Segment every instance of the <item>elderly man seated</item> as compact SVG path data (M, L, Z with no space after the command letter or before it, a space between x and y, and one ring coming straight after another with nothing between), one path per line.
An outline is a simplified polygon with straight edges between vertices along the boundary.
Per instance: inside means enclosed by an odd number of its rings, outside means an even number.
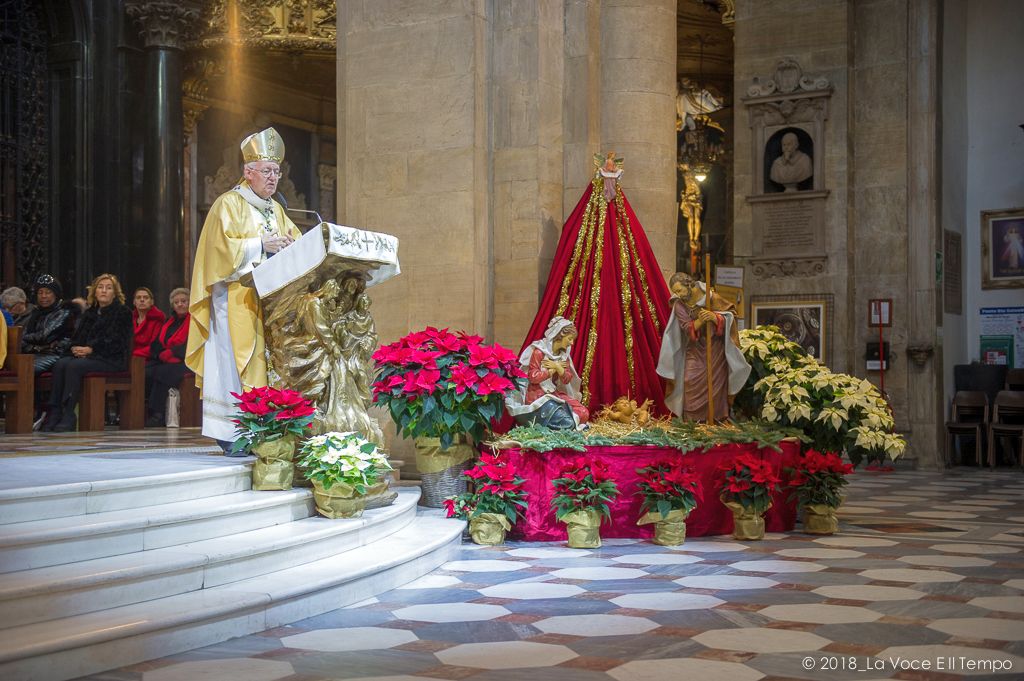
M0 295L0 306L3 309L5 318L8 322L8 325L19 326L23 325L26 321L34 308L28 302L26 294L24 290L18 287L11 287L4 290Z

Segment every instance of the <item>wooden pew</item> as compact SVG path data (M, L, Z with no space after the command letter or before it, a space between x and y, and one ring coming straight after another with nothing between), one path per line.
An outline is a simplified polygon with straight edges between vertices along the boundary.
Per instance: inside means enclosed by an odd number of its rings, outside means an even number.
M121 430L143 429L145 418L145 358L133 356L130 361L129 371L114 373L87 373L83 382L79 411L78 431L103 431L105 422L106 391L113 391L119 393L119 417Z
M202 423L202 404L199 390L195 383L195 375L188 371L182 379L179 385L180 402L179 419L179 427L199 427Z
M5 432L9 434L32 433L34 405L34 380L33 355L20 354L20 346L23 329L19 327L8 327L7 332L8 352L0 373L0 392L6 393L6 409Z

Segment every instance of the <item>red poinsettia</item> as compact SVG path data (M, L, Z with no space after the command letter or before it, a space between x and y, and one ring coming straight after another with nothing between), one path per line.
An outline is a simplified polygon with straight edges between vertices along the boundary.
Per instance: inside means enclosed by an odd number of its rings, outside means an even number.
M560 520L566 515L575 511L592 508L605 518L610 518L610 504L619 494L619 490L606 464L598 460L588 460L583 457L577 457L572 463L566 466L552 483L556 492L551 502L556 511L556 517Z
M762 513L767 510L771 500L770 493L779 489L780 479L770 462L753 453L746 453L736 457L733 461L722 466L724 477L720 490L724 500L739 503L746 509L752 509L757 513Z
M495 418L503 411L505 397L518 387L518 382L525 378L515 353L498 345L486 345L480 336L430 327L410 334L389 345L382 346L374 354L379 374L372 385L374 402L387 407L402 433L408 437L428 436L439 437L443 448L449 447L459 435L467 433L479 440Z
M698 476L692 469L664 461L636 470L640 477L637 494L641 494L645 497L641 508L642 512L658 512L664 519L671 510L682 510L688 514L695 506L702 495L702 487Z
M841 490L847 483L845 476L853 473L853 466L844 462L837 454L829 452L821 453L815 450L808 450L801 457L792 473L789 484L793 489L799 505L822 504L838 508L842 500Z
M522 487L525 482L507 456L499 452L485 452L471 469L462 474L475 484L476 489L445 500L444 505L448 517L459 517L465 519L483 513L495 513L506 516L511 524L515 524L517 515L528 507Z
M238 437L234 446L235 450L250 448L261 443L276 440L286 435L291 434L302 437L307 434L316 410L311 401L297 391L264 386L247 390L240 394L231 393L238 401L236 405L239 411L238 417L234 420Z

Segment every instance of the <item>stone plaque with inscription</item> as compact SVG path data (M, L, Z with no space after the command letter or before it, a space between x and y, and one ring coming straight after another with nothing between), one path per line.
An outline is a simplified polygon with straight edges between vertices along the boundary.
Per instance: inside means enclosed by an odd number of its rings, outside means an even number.
M751 271L756 278L819 276L826 271L825 204L830 192L824 187L825 129L832 86L826 77L807 75L793 58L787 57L779 61L773 74L767 78L755 78L742 100L749 114L752 148L752 194L745 197L751 208L752 224Z

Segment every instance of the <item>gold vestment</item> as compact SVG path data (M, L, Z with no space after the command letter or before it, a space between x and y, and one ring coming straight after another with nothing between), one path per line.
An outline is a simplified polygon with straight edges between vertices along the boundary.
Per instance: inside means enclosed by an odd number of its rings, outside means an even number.
M197 386L202 387L206 344L210 336L211 291L216 283L225 281L242 267L247 241L261 238L265 232L255 210L237 191L229 191L216 199L205 221L197 248L191 285L190 306L191 320L185 362L189 369L195 373ZM268 381L261 307L255 289L232 280L228 285L228 321L236 367L244 389L265 386ZM272 202L278 233L296 239L302 235L278 202Z

